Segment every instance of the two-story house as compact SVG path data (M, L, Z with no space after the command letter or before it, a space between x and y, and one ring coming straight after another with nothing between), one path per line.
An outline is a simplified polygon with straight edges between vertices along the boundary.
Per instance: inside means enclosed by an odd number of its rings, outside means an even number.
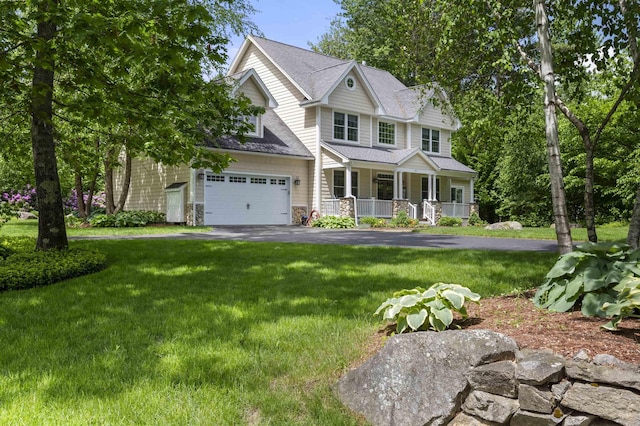
M167 211L167 221L211 225L234 224L298 224L301 217L315 210L323 214L392 217L401 208L410 215L433 223L439 215L467 218L474 207L474 171L451 157L450 137L458 125L457 120L437 106L443 104L433 90L406 87L388 72L251 35L244 43L230 66L229 76L237 90L265 109L264 115L250 118L256 129L246 144L241 144L234 136L206 142L210 148L227 152L237 160L221 173L188 167L166 167L141 158L134 161L131 185L126 208Z

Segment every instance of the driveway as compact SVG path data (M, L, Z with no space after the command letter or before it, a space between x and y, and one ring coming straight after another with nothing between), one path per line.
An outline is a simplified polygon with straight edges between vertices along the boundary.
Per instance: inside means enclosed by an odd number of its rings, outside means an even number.
M213 231L204 233L166 235L156 236L166 238L224 240L261 242L281 242L325 244L388 246L415 248L440 248L521 251L557 251L557 245L555 241L547 240L492 238L465 236L437 235L394 230L390 231L372 230L337 230L296 226L217 226ZM154 238L150 234L144 238Z

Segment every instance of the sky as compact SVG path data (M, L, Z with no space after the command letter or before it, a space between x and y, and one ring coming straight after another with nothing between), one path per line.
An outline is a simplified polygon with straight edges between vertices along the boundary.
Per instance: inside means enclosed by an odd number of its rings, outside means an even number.
M342 10L333 0L255 0L253 4L257 12L251 19L264 34L265 38L304 48L309 48L308 42L317 42L319 37L328 30L332 19ZM245 39L238 37L232 39L228 51L231 62Z

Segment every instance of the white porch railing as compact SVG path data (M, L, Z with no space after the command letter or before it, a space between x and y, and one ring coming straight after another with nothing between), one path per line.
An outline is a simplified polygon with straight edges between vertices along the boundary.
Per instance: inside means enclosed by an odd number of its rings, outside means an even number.
M323 200L322 203L322 212L321 212L323 216L340 216L340 199L330 199L328 200Z
M426 200L423 200L422 206L423 214L423 220L424 220L428 221L431 225L435 225L435 207L430 203Z
M461 218L468 218L470 215L470 204L462 203L441 203L442 212L442 216L456 217Z
M368 217L391 218L393 209L393 202L389 200L365 199L357 199L357 209L359 217Z
M414 204L408 203L408 216L412 219L418 219L417 206L417 204Z

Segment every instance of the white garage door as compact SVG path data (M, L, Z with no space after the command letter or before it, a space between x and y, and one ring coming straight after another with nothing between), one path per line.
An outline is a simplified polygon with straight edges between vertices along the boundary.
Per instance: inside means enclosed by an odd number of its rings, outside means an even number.
M290 179L283 177L233 174L208 174L205 178L204 204L205 210L204 225L235 225L290 224Z

